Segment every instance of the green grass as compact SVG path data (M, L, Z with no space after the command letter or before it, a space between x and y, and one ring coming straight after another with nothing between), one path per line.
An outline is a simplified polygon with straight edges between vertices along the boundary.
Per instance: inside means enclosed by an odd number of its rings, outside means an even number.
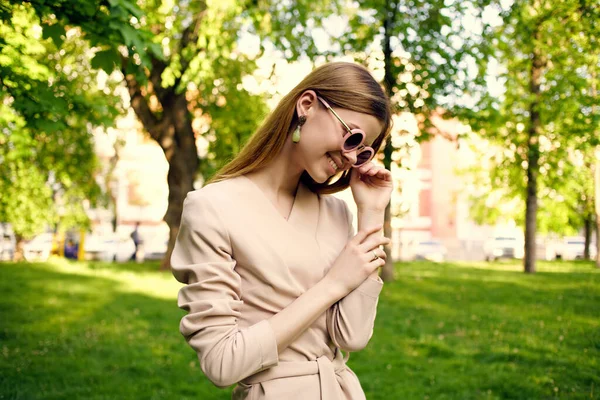
M600 272L589 263L565 263L541 263L537 275L524 275L519 265L511 263L451 264L410 263L398 265L398 281L386 284L380 300L374 335L367 349L351 355L349 364L359 377L368 399L600 399ZM176 307L176 296L179 285L168 272L159 272L157 263L132 264L79 263L55 259L48 263L30 264L0 263L0 399L229 399L231 390L218 390L201 374L195 353L187 346L178 331L179 320L184 313Z

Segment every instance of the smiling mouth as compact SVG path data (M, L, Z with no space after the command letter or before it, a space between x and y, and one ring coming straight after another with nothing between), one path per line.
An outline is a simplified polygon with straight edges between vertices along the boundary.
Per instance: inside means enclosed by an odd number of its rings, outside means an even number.
M334 172L338 172L339 168L337 164L332 158L332 157L327 154L327 156L330 166L333 168Z

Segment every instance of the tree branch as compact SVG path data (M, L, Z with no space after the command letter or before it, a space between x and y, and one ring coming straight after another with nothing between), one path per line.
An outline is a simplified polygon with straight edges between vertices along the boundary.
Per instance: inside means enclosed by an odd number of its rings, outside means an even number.
M152 138L158 142L161 137L162 128L161 125L162 120L156 117L150 108L146 99L141 92L141 88L134 75L126 72L128 60L127 58L122 56L121 70L127 86L130 98L131 105L142 123Z
M196 14L189 26L185 28L182 35L182 39L180 40L177 52L181 61L181 69L179 77L175 81L173 87L177 89L183 77L188 69L193 58L187 59L183 53L188 46L189 45L198 41L200 26L203 18L207 11L206 6L204 2L204 7L202 11Z
M162 88L162 74L167 67L166 63L153 56L152 55L151 62L152 68L150 72L150 82L152 83L153 89L160 103L164 105L163 101L168 93L170 88ZM176 87L176 85L173 86Z

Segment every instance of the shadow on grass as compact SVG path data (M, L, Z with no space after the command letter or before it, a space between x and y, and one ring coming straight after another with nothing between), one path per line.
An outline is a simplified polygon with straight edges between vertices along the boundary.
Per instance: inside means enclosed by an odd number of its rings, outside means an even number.
M500 271L450 264L409 263L398 265L396 282L386 283L380 299L374 335L367 349L352 356L351 364L360 378L368 398L400 398L463 399L496 398L501 399L576 398L587 399L597 396L600 379L596 371L600 368L600 309L600 274L584 266L584 272L560 273L542 272L532 276L516 271Z
M161 270L161 261L154 261L146 261L142 263L133 262L133 261L121 263L113 262L92 261L87 263L88 267L93 270L103 270L121 272L143 273L150 272L150 273L159 272L167 274L172 273L168 270Z
M22 399L230 399L230 390L218 390L200 372L196 354L187 345L177 329L183 312L177 308L175 299L168 301L125 291L122 283L109 279L54 271L48 264L0 264L0 285L3 295L0 301L0 312L2 316L0 370L0 392L5 398Z
M598 396L600 360L600 275L595 272L541 273L531 276L517 271L499 271L461 265L416 263L398 265L398 281L386 284L380 298L374 336L365 350L352 354L349 364L359 377L369 400L410 399L590 399ZM169 284L172 276L158 272L158 264L136 264L74 263L71 268L61 268L48 264L0 264L0 313L3 322L0 328L0 393L10 399L229 399L230 391L216 389L200 372L196 356L178 332L179 321L184 312L177 308L175 299L157 297L155 292L146 294L144 285Z

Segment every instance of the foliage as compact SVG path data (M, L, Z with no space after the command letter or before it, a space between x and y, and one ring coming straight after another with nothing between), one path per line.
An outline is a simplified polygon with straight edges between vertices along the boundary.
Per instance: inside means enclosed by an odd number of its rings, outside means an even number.
M591 91L599 61L597 47L600 4L596 2L565 1L561 2L517 0L505 9L493 2L486 12L497 13L502 19L502 23L486 33L486 42L489 46L490 60L479 63L479 79L486 77L504 87L501 95L493 94L484 86L474 88L468 94L478 101L474 107L463 109L461 114L476 132L500 149L493 154L480 154L482 165L490 165L489 194L485 196L479 194L473 197L474 208L482 211L499 204L513 203L516 198L521 202L514 219L523 224L527 183L526 172L533 153L539 157L533 172L537 178L537 195L540 199L537 221L542 232L571 233L580 229L582 222L580 216L590 198L591 171L587 164L577 161L590 158L593 147L599 143L597 128L600 122L600 114L592 108L596 101ZM533 53L538 54L541 76L539 94L532 93L531 83ZM540 126L533 138L530 133L532 127L531 106L539 115ZM497 213L480 213L482 221L496 223ZM496 78L491 64L499 74Z
M247 1L244 10L244 16L248 17L251 23L247 28L249 33L253 33L261 39L261 52L267 46L271 46L278 50L287 61L295 61L301 58L307 58L313 61L323 60L340 54L341 46L334 44L332 49L323 49L318 47L314 39L316 34L327 33L328 17L344 15L343 2L338 0L321 0L317 1L301 0L293 2L293 7L289 7L290 3L262 0L257 1Z
M453 113L439 112L441 107L450 112L459 103L472 85L483 84L484 79L470 73L469 66L476 62L486 63L487 58L481 40L481 33L485 28L480 15L479 3L486 4L486 2L468 1L447 2L443 1L401 0L391 1L369 0L348 9L350 30L340 38L344 50L353 52L356 60L368 63L374 68L384 68L391 79L389 83L395 110L410 112L418 116L421 130L420 140L427 140L433 132L429 116L437 111L444 117L451 117ZM388 51L385 45L389 45L390 59L386 60L380 53ZM465 26L465 20L470 24L469 29Z
M370 0L350 4L346 11L350 29L334 39L340 45L340 51L350 53L355 60L369 66L372 70L383 73L383 85L391 100L393 113L409 112L415 115L417 123L416 141L421 142L428 140L435 134L447 135L432 123L432 117L449 118L453 116L452 109L459 103L467 89L474 84L481 84L482 79L469 73L469 65L487 60L486 55L481 49L485 49L472 26L483 30L481 18L478 14L478 4L487 4L487 0L446 2L442 0L429 1L415 0ZM383 151L383 166L391 170L393 161L401 168L403 155L410 152L409 141L397 141L388 140ZM390 204L385 213L384 235L391 236L391 225L392 212ZM390 261L382 269L382 278L386 281L394 281L394 270ZM385 250L389 255L391 251L388 245ZM403 142L403 148L396 147ZM471 30L466 29L467 23Z
M50 188L46 186L45 178L34 165L24 163L22 159L4 163L0 177L0 213L0 220L10 222L15 233L20 237L29 238L42 231L50 224L55 221L56 215L52 206L52 194Z
M240 32L252 32L276 46L284 46L294 59L307 52L316 52L312 41L297 33L313 15L313 25L320 26L320 20L314 16L328 14L330 1L300 3L292 10L275 2L199 1L149 1L113 0L94 2L79 0L48 1L37 0L24 3L13 0L3 0L1 10L5 21L11 20L16 10L30 13L30 25L37 29L39 42L56 47L60 55L49 59L58 62L68 55L85 54L91 61L78 64L86 68L89 77L95 77L99 68L108 74L119 71L129 92L130 103L147 132L162 148L170 164L169 183L170 190L169 205L165 218L173 233L179 223L183 196L190 190L199 168L201 173L209 176L238 151L266 111L263 95L249 92L243 84L244 76L251 75L256 67L255 59L263 53L251 54L239 44ZM88 117L88 127L111 122L119 101L112 96L114 83L108 83L105 89L106 98L87 103L92 96L74 95L78 87L65 85L61 93L71 112L73 103L83 107L76 117ZM52 119L38 111L33 117L54 123L73 120L71 115L62 115L46 101L38 110L50 110ZM209 157L201 163L197 156L196 141L201 134L209 141ZM65 139L63 144L85 149L84 130L74 129L82 140ZM57 80L63 69L53 70L45 61L41 51L37 61L41 70L51 70ZM13 88L21 88L21 94L29 95L31 86L15 78ZM78 53L65 48L70 37L78 39ZM88 177L93 176L91 168L82 169ZM51 90L45 101L57 97ZM79 187L80 182L72 178L73 187ZM25 115L26 122L32 126L31 116ZM41 82L49 81L49 76L41 76ZM91 110L91 104L103 109ZM290 15L296 24L289 24ZM171 234L170 249L175 236ZM46 130L61 128L55 125ZM89 196L90 190L81 190Z
M462 264L404 263L396 266L400 282L386 284L380 298L374 334L366 349L350 355L349 366L357 373L368 399L481 399L532 398L588 399L596 396L600 382L597 372L600 358L599 313L600 274L591 263L542 263L536 276L524 276L518 272L520 266L510 263ZM232 389L218 390L202 375L197 358L178 331L178 323L184 312L176 307L176 295L180 286L169 273L158 273L156 264L134 264L81 263L56 260L42 264L4 263L0 269L0 307L3 317L0 365L0 386L5 397L35 399L140 399L229 399Z
M519 226L525 226L525 204L520 196L514 193L514 185L505 184L499 175L508 174L495 164L507 153L492 141L484 139L471 133L469 139L462 142L469 147L473 159L471 164L457 171L464 182L462 190L470 196L472 203L468 214L479 224L509 223L513 221ZM539 188L539 206L537 218L538 233L545 234L577 235L584 223L584 219L594 212L593 154L589 150L572 150L566 160L560 162L560 173L568 177L560 186L549 186L545 184ZM523 179L521 169L514 168L512 179Z
M62 228L87 223L83 201L95 202L100 193L94 178L97 163L91 139L91 130L97 126L109 125L120 110L118 106L119 99L111 95L114 83L106 79L103 90L96 84L100 76L90 68L90 48L82 38L80 29L65 26L52 15L37 16L47 5L41 1L29 4L2 3L0 30L2 45L0 52L0 97L3 103L3 111L0 116L0 152L3 182L12 188L3 192L1 217L14 225L18 235L30 236L59 221ZM26 215L18 211L30 210Z
M208 105L203 109L211 115L211 122L207 137L210 143L207 156L200 166L200 171L205 180L209 178L234 157L241 149L249 137L254 133L259 121L267 115L268 110L263 99L245 92L228 95L224 92L222 96L227 99L221 107L218 102Z
M193 124L196 137L201 136L209 142L208 150L199 163L199 171L206 180L238 152L268 111L265 101L267 93L256 93L249 91L243 81L244 77L252 75L257 67L256 61L263 55L266 47L278 49L290 62L304 55L313 56L319 53L310 37L311 26L315 29L321 25L321 17L336 9L336 1L298 2L290 9L284 3L264 1L252 2L220 1L209 0L204 2L175 2L147 1L139 3L145 16L135 27L153 31L153 43L161 45L162 56L152 61L152 66L144 71L152 85L145 85L139 78L136 86L143 87L144 103L157 105L137 110L151 136L159 142L168 155L172 152L163 143L164 133L152 130L155 125L151 121L165 121L164 110L171 98L168 94L186 92L187 107L194 119ZM242 35L246 39L252 36L258 42L257 49L245 48L241 42Z

